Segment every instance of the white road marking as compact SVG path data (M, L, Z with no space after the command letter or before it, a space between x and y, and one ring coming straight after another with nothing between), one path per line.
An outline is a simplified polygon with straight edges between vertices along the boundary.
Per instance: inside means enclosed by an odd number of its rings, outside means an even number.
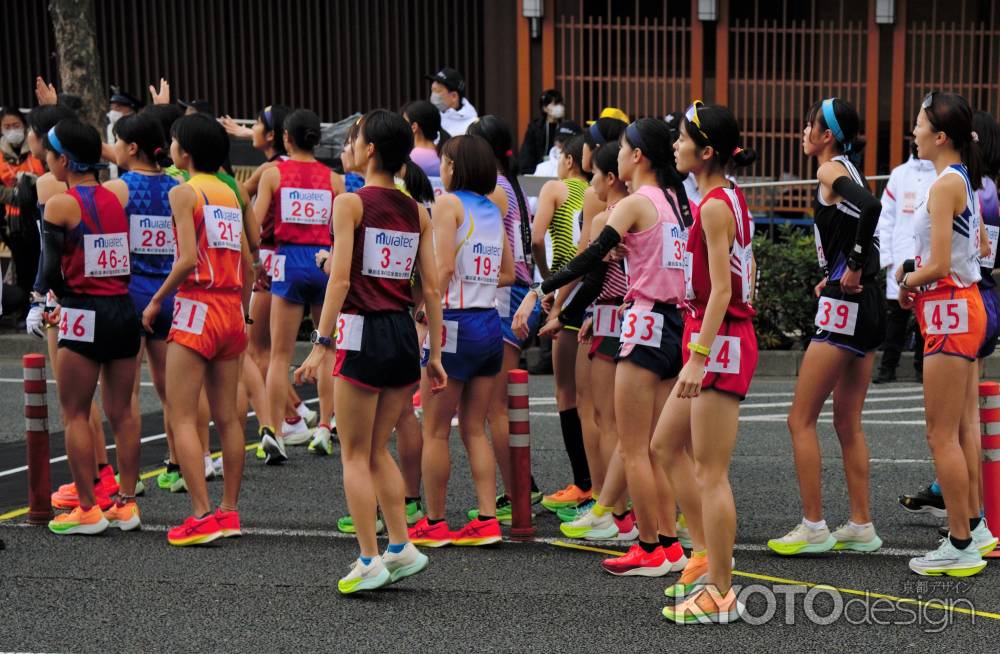
M21 378L0 378L0 383L22 383L25 381ZM144 381L139 384L144 387L153 387L153 383ZM57 380L53 379L47 379L46 382L50 385L55 385Z
M866 403L893 402L916 400L923 401L923 394L920 395L905 395L890 397L886 397L866 398ZM747 403L741 404L741 409L773 408L784 407L790 407L793 402L769 402L765 403ZM832 403L832 397L826 401L826 405Z

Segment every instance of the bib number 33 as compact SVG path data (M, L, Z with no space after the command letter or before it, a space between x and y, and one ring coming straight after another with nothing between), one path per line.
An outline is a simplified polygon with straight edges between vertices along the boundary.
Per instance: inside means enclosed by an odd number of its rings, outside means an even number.
M621 323L621 342L655 347L659 347L662 339L663 315L654 312L629 309L625 314Z

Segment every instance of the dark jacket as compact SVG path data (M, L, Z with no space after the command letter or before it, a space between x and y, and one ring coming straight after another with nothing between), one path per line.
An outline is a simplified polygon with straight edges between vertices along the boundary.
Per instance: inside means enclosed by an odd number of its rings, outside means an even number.
M530 122L526 130L522 144L517 156L517 167L520 174L532 174L538 164L542 162L548 155L549 150L553 147L556 132L561 122L550 123L544 118L539 118Z

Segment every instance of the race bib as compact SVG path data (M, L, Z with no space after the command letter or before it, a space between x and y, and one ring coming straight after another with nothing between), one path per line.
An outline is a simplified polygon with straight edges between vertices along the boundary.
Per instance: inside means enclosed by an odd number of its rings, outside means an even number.
M821 296L819 299L818 308L814 323L819 329L852 337L855 333L858 310L858 303Z
M174 308L172 326L176 330L198 335L202 334L208 310L208 304L177 296L174 302Z
M963 334L968 332L968 310L967 301L963 299L932 301L924 302L923 313L927 334L932 335Z
M110 277L126 275L130 275L129 246L128 234L123 232L107 234L83 234L84 254L84 271L85 277Z
M500 318L509 318L512 316L511 307L511 291L510 287L505 287L503 288L498 288L496 294L496 307Z
M613 305L602 304L595 306L593 317L593 332L594 336L605 337L619 337L621 333L621 317L619 311L620 307Z
M307 225L328 225L332 214L332 194L330 190L318 189L282 188L280 196L281 206L281 218L282 222Z
M1000 238L1000 226L990 225L986 225L985 228L988 235L990 247L990 254L984 257L979 257L979 263L981 267L991 269L995 266L998 241Z
M129 240L132 253L147 255L174 255L175 249L173 227L171 216L133 215L130 218L130 225Z
M459 325L457 321L444 320L442 327L441 345L442 353L457 353L457 345ZM429 333L425 338L424 350L429 350L429 344L427 340L431 337Z
M96 311L62 307L60 323L58 333L58 340L77 341L90 343L94 342Z
M814 241L818 260L820 267L825 269L827 266L827 262L823 248L818 226L814 222Z
M658 348L662 339L663 315L655 312L637 310L633 308L626 311L622 320L620 337L622 342L649 346Z
M285 282L285 267L286 255L275 254L272 258L271 271L271 280L277 282Z
M706 373L728 374L739 374L741 357L741 341L739 337L717 335L712 344L710 355L707 359L705 369ZM700 333L691 333L690 341L695 343Z
M690 300L695 298L695 293L693 287L693 253L689 252L685 252L684 261L685 293L686 300Z
M751 299L751 280L753 269L753 258L752 245L748 243L746 246L736 248L741 268L741 294L742 302L749 303Z
M259 258L265 275L270 276L273 262L274 250L261 248L259 252Z
M514 263L522 262L526 262L526 256L525 256L523 239L521 237L521 223L519 219L514 225L513 253Z
M906 214L913 214L915 211L917 200L917 193L910 191L903 193L901 213Z
M334 338L337 349L353 351L358 351L361 349L364 321L364 316L355 314L347 314L341 313L338 318L337 327Z
M662 234L663 242L661 267L671 269L685 269L685 259L687 244L687 233L679 225L667 223L664 223L662 227Z
M397 279L406 279L410 277L417 254L419 239L419 234L412 232L406 232L369 227L365 227L365 235L362 274L370 276Z
M498 285L502 251L502 245L479 242L467 243L462 249L462 279L465 283Z
M238 208L210 205L206 205L203 210L205 228L209 249L225 249L239 252L241 250L242 222L242 215Z

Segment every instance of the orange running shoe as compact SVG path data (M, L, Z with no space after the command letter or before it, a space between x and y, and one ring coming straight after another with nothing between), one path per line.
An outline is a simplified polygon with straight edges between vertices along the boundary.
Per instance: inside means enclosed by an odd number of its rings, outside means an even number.
M496 517L485 520L475 519L470 521L460 530L454 534L453 543L458 546L483 546L495 544L501 542L502 536L499 520Z
M239 537L242 535L238 511L222 511L220 507L215 513L215 517L219 524L224 538Z
M188 517L180 526L170 529L167 535L168 541L171 545L184 546L206 544L224 536L215 514L209 514L201 519L192 516Z
M584 491L574 484L569 484L564 488L550 495L544 496L541 503L546 509L555 512L562 508L578 505L591 499L593 494L590 490Z
M708 582L708 564L707 551L692 553L681 575L673 585L667 587L664 592L666 596L676 599L684 599L702 588Z
M71 483L62 485L51 497L51 501L53 508L62 509L73 509L79 507L79 497L75 484ZM96 502L102 511L110 508L114 503L103 484L95 484L94 489Z
M108 521L110 527L116 527L123 531L129 531L141 528L141 523L139 510L136 502L131 500L123 504L115 502L112 507L104 512L104 516Z
M737 599L734 589L731 587L723 597L714 586L706 585L700 591L680 604L665 607L662 612L665 618L679 624L704 624L711 623L726 624L740 620L742 614L745 608Z
M408 529L408 536L410 541L415 545L423 547L442 547L453 543L454 534L450 530L445 520L431 525L429 518L425 517Z
M74 534L91 535L103 533L110 525L99 507L95 506L86 511L77 506L71 512L58 515L48 523L49 530L58 535L70 535Z

